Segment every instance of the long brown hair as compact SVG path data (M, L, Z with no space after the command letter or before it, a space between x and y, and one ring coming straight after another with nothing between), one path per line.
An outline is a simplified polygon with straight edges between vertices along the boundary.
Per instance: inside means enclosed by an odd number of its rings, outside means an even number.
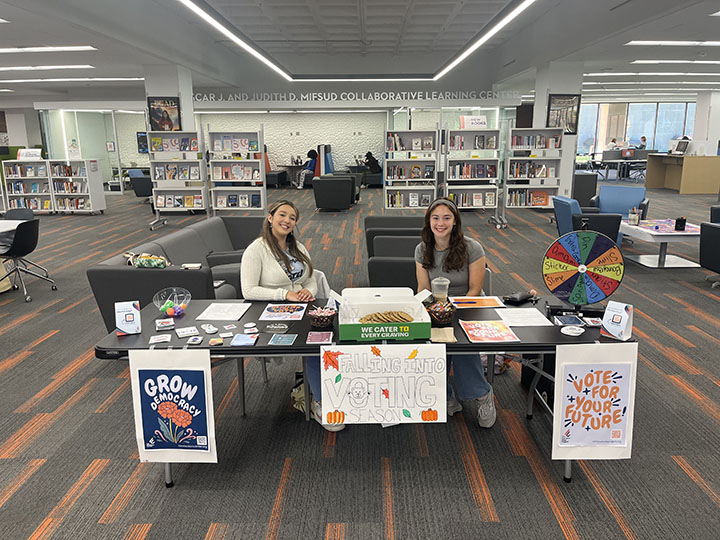
M276 238L272 233L270 221L266 218L263 224L261 232L261 237L269 247L274 257L284 262L286 271L289 271L291 264L286 252L281 249ZM290 232L287 237L287 244L288 252L296 259L305 265L309 270L309 276L313 275L313 266L309 257L302 252L299 248L293 232ZM282 206L286 205L291 207L296 215L296 225L299 220L300 214L298 209L294 203L288 200L282 199L272 204L269 208L269 214L274 216L278 209Z
M444 261L442 269L445 273L454 270L461 270L468 262L468 258L467 246L463 235L460 214L454 202L447 198L442 197L433 201L426 212L422 232L423 248L422 265L427 271L435 266L434 256L435 240L434 235L431 229L430 220L431 213L440 205L447 207L453 215L454 219L453 228L451 232L448 253Z

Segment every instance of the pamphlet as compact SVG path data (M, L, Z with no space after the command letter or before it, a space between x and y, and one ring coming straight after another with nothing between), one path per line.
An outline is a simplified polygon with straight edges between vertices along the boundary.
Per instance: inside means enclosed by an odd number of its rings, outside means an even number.
M303 318L307 305L305 304L268 304L259 319L260 320L300 320Z
M473 343L488 342L514 342L520 340L510 328L508 325L501 321L466 321L460 320L459 322L466 334L469 341Z
M236 334L233 338L230 344L232 346L250 346L254 345L257 340L259 334L246 334Z
M584 317L582 318L586 326L591 327L600 327L602 324L602 318L598 317Z
M500 298L496 296L480 296L476 297L466 296L460 297L450 297L449 299L458 309L471 308L501 308L505 307Z
M563 326L571 325L584 326L583 322L580 318L575 315L559 315L554 317L554 321L556 325Z
M308 333L306 341L307 344L328 344L332 343L333 331L312 331Z
M116 334L119 336L134 334L140 334L142 330L141 322L139 301L127 301L125 302L115 302Z
M285 333L289 330L293 323L274 322L265 324L261 331L265 333L269 333L278 334Z
M171 338L170 334L162 334L158 335L155 335L150 337L149 342L150 345L154 344L166 342L170 342Z
M602 336L609 337L623 341L630 339L632 334L633 320L633 305L613 301L609 301L603 316L602 324L600 332Z
M547 319L537 308L532 307L530 308L507 308L497 311L498 316L509 326L553 326L552 322Z
M287 346L292 345L297 337L297 334L274 334L271 338L268 343L270 345L274 345Z
M211 303L195 320L239 320L252 305L249 303Z
M180 328L176 328L175 331L178 338L183 338L193 336L198 336L199 332L196 327L192 326L193 327Z

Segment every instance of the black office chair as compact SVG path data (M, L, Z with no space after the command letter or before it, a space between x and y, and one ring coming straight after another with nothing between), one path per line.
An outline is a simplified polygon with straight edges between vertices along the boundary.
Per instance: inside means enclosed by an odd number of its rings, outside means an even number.
M136 195L134 196L145 199L143 202L150 204L154 214L153 187L153 183L149 176L144 175L137 169L128 170L131 186ZM135 172L136 171L141 174L130 174Z
M33 299L28 295L22 273L29 274L49 282L53 291L58 289L55 283L49 276L47 270L39 265L24 258L27 255L33 252L37 245L39 237L39 220L33 219L19 224L15 231L12 243L8 246L0 246L0 259L12 260L14 268L0 278L0 281L11 275L21 283L26 302L30 302ZM46 274L44 276L29 269L28 265L34 266L42 270ZM14 281L13 288L18 290L18 286Z

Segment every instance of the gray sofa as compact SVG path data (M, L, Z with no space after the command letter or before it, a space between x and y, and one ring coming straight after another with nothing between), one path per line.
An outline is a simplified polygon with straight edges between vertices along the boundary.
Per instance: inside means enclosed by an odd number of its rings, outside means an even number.
M141 307L148 305L156 292L166 287L174 286L186 288L195 299L234 298L241 297L240 280L240 263L244 249L259 236L264 217L260 216L254 217L228 216L211 218L196 223L160 238L127 250L136 254L149 253L166 257L173 265L165 269L147 268L137 268L127 265L126 259L121 253L87 269L87 277L107 329L111 332L115 327L114 302L139 300ZM180 266L185 263L202 263L200 270L185 270ZM214 280L225 280L224 284L216 288L212 285Z

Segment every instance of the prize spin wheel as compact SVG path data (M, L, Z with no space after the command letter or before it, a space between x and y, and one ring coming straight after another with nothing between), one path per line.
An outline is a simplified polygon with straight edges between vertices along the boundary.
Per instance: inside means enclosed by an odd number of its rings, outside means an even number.
M550 292L557 298L565 302L578 306L599 302L610 296L620 285L624 272L624 260L621 252L613 240L601 233L587 230L569 232L556 240L548 248L543 258L542 267L543 279Z

